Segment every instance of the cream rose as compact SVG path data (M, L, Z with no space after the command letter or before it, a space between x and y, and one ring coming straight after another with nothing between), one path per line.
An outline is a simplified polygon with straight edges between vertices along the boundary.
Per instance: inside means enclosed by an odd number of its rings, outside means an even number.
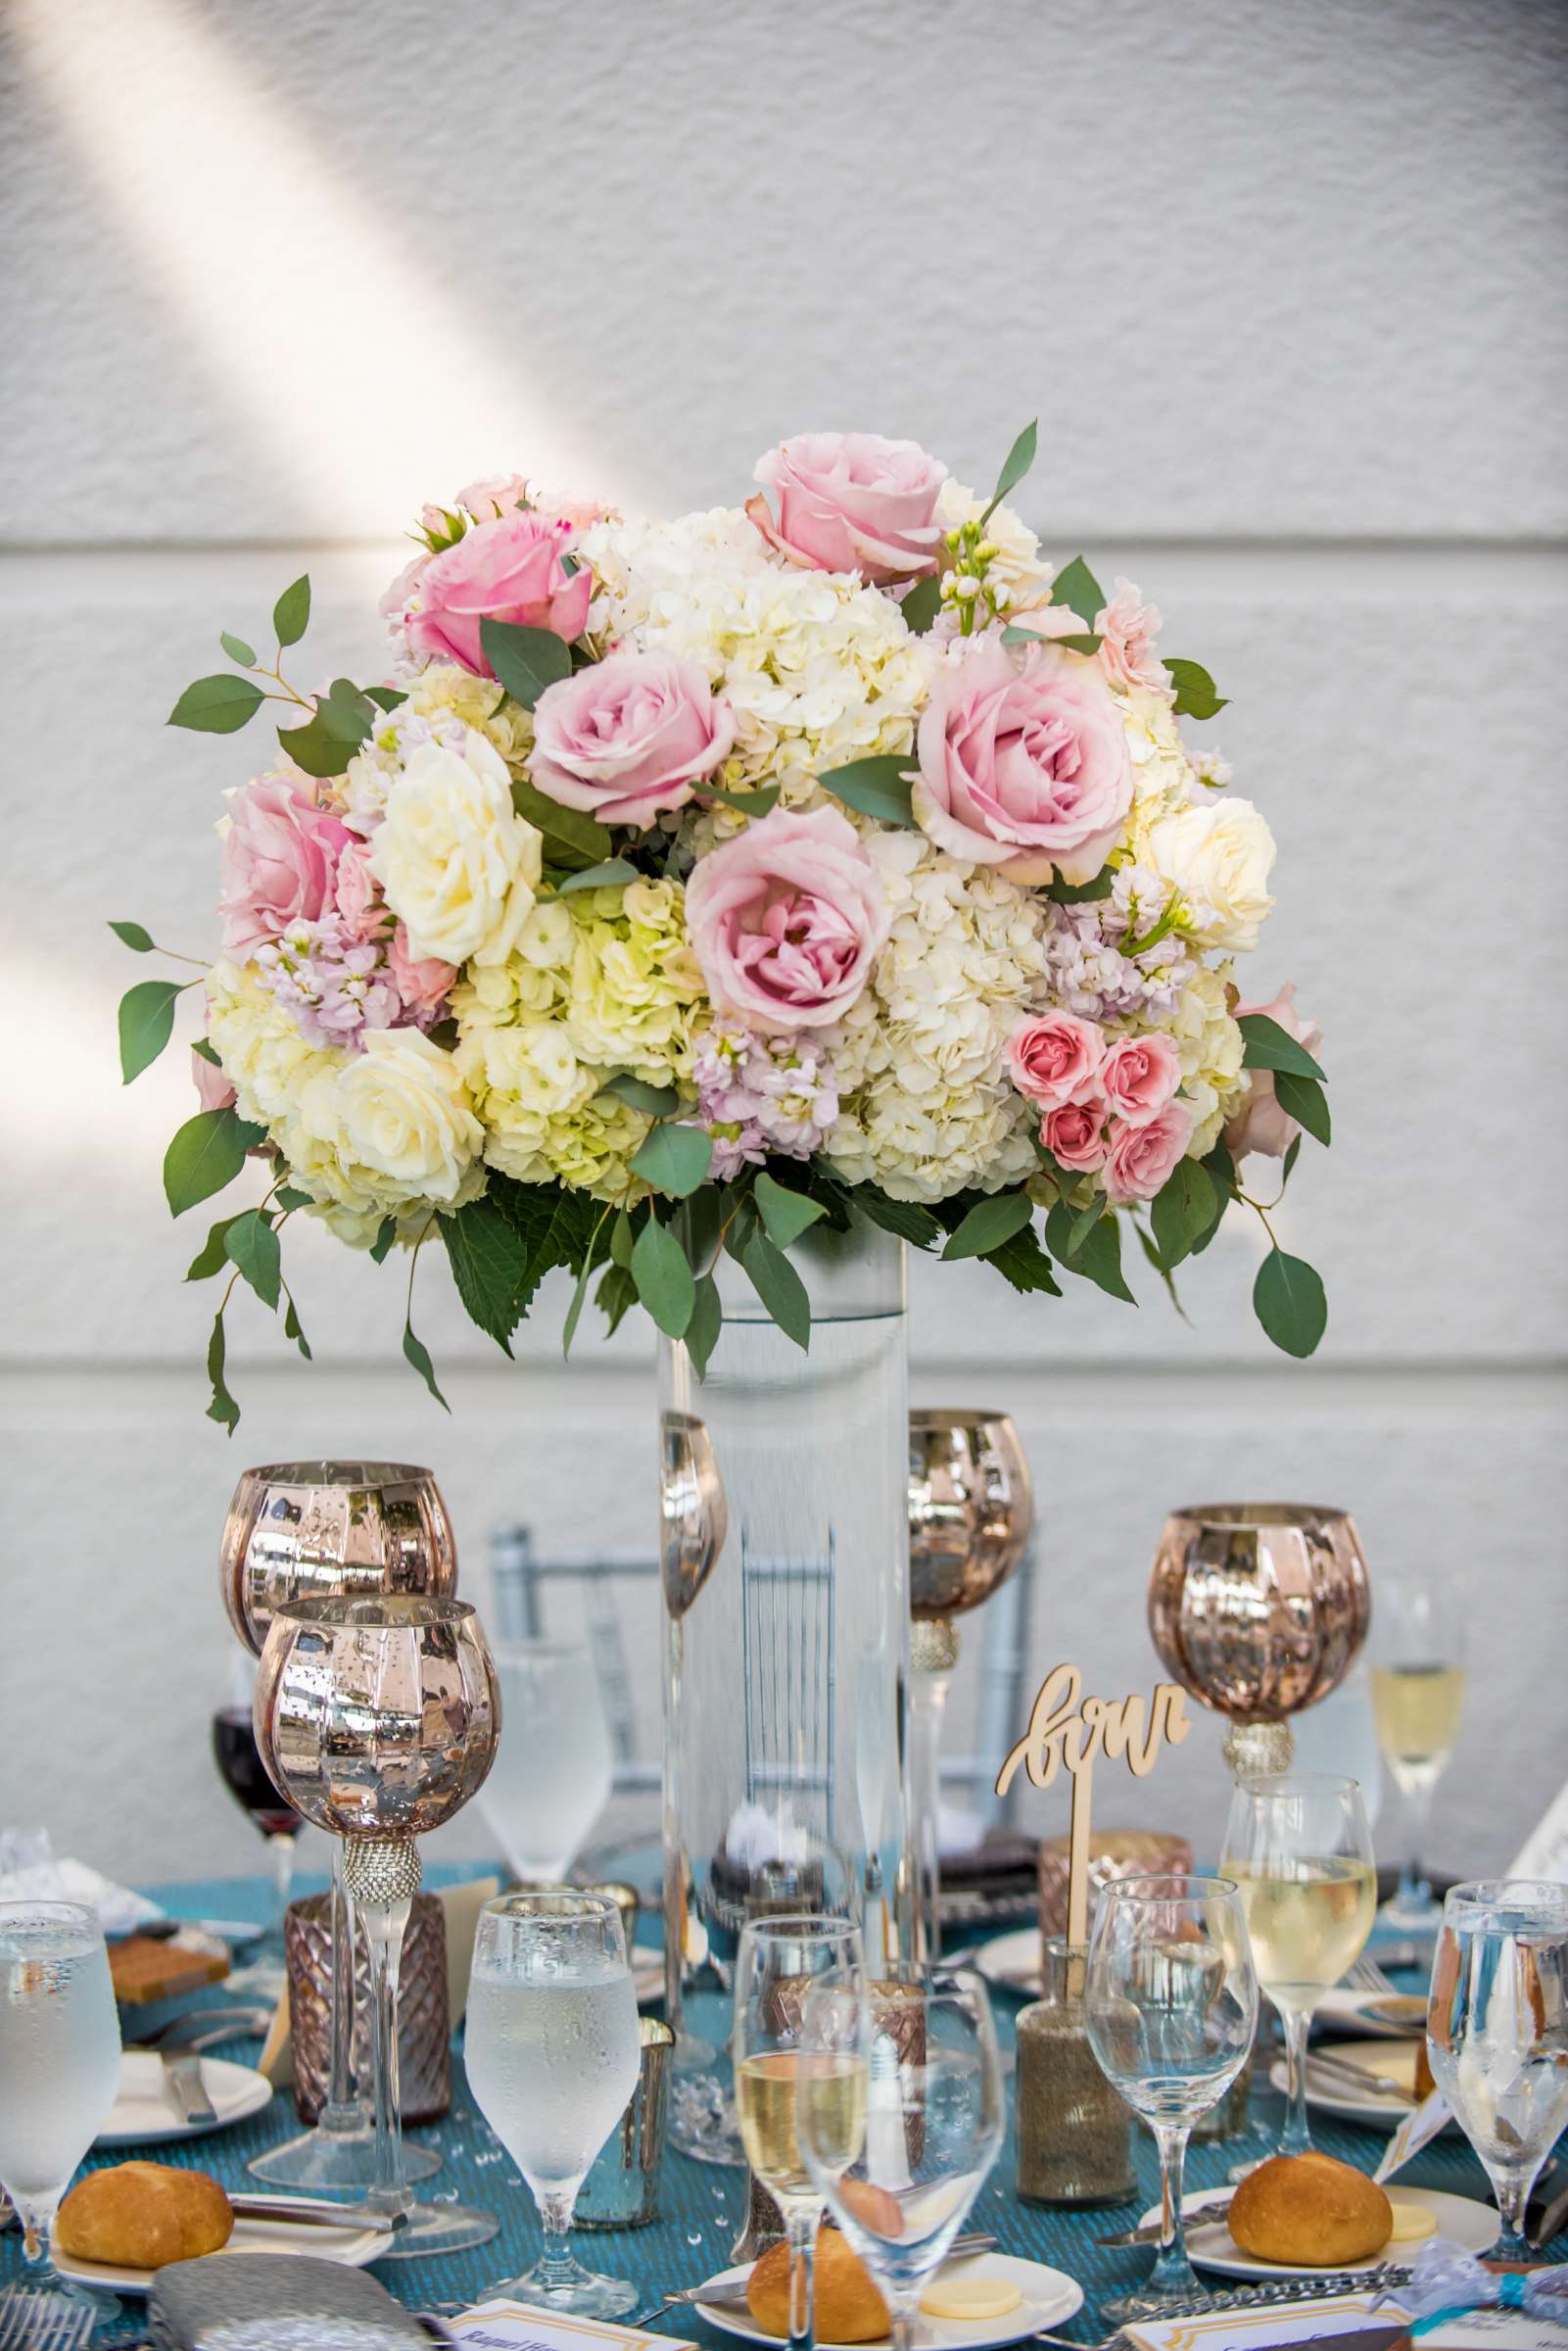
M415 748L388 791L384 819L374 835L369 862L390 908L404 921L414 959L486 965L504 962L534 905L542 871L542 836L513 809L509 773L499 752L481 736L469 729L460 750L429 742Z
M1177 889L1184 903L1179 927L1202 946L1244 951L1256 946L1260 927L1274 903L1265 887L1276 855L1276 845L1266 821L1251 803L1241 799L1227 799L1186 809L1161 819L1151 828L1144 856L1166 883Z
M380 1200L422 1199L449 1205L458 1199L483 1141L483 1131L454 1060L416 1029L366 1031L361 1052L337 1074L330 1104L330 1130L320 1137L331 1145L343 1181L331 1187L351 1206L366 1195ZM320 1131L328 1123L320 1114L325 1108L318 1092L305 1107L305 1118Z

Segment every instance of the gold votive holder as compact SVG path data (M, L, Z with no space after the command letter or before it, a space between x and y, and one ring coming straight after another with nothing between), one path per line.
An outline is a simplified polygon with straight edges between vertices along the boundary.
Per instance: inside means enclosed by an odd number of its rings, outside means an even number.
M1044 1996L1022 2010L1017 2019L1017 2193L1024 2202L1056 2206L1098 2206L1124 2202L1137 2192L1132 2158L1132 2112L1099 2066L1088 2039L1082 2004L1088 1952L1052 1936L1042 1943Z
M399 1997L400 2112L404 2125L429 2123L445 2116L451 2107L451 2029L444 1908L437 1896L416 1895L403 1944ZM293 2046L295 2103L302 2122L313 2126L326 2099L330 2067L332 1942L330 1895L316 1895L294 1900L286 1913L284 1933ZM373 2005L367 1946L361 1935L356 1938L354 2063L356 2079L368 2082L371 2072L370 2033Z
M1189 1875L1193 1867L1189 1841L1175 1832L1101 1830L1095 1826L1088 1869L1091 1920L1095 1898L1107 1884L1123 1877L1151 1875ZM1063 1836L1042 1842L1039 1851L1039 1918L1042 1938L1065 1937L1069 1922L1069 1838Z
M659 2180L664 2148L670 2065L675 2037L671 2028L660 2020L641 2016L640 2022L641 2063L638 2084L628 2107L583 2182L574 2210L574 2225L592 2230L641 2227L657 2220Z

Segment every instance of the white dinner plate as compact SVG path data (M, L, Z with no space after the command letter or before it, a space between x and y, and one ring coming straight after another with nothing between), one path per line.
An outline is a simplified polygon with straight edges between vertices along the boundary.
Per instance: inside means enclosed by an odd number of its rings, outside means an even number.
M308 2255L353 2267L362 2267L384 2252L389 2240L384 2232L349 2226L341 2228L236 2215L232 2235L220 2254L264 2252L284 2256ZM72 2258L51 2242L50 2251L55 2267L63 2277L82 2284L128 2296L146 2295L158 2272Z
M128 2049L121 2054L119 2095L94 2142L98 2147L157 2143L204 2135L251 2117L269 2104L273 2087L259 2070L206 2054L200 2058L203 2085L217 2118L212 2123L191 2123L182 2119L158 2053Z
M1200 2218L1203 2205L1233 2191L1222 2187L1193 2192L1182 2199L1188 2254L1195 2267L1237 2279L1263 2279L1278 2277L1354 2277L1387 2262L1402 2262L1419 2249L1419 2243L1390 2244L1361 2262L1304 2270L1260 2260L1245 2253L1236 2243L1224 2219L1204 2224ZM1488 2251L1497 2239L1500 2221L1495 2208L1477 2200L1435 2190L1385 2188L1393 2205L1420 2205L1434 2213L1438 2235L1477 2255ZM1157 2205L1144 2215L1140 2226L1157 2225L1161 2213Z
M1041 1959L1041 1938L1037 1926L1010 1932L987 1941L969 1954L969 1962L991 1984L1030 1998L1038 1997L1042 1988Z
M1387 1995L1364 1991L1342 1984L1320 1995L1314 2013L1314 2026L1331 2028L1338 2032L1402 2040L1418 2035L1424 2030L1426 2000L1424 1993Z
M914 2329L917 2351L984 2351L984 2347L1012 2344L1044 2327L1055 2328L1075 2313L1083 2303L1082 2287L1062 2272L1033 2261L992 2252L943 2265L942 2278L991 2279L1016 2285L1022 2298L1019 2307L1003 2319L964 2321L938 2320L921 2314ZM744 2307L720 2309L698 2304L691 2306L703 2320L719 2329L757 2344L776 2347L782 2339L763 2330ZM744 2283L750 2269L744 2265L718 2274L704 2282L713 2286ZM819 2340L819 2351L845 2351L845 2347Z
M1357 2040L1322 2043L1324 2054L1408 2087L1408 2095L1402 2099L1369 2087L1363 2093L1353 2087L1342 2087L1313 2069L1308 2056L1307 2097L1308 2106L1327 2115L1393 2132L1413 2110L1416 2054L1420 2044L1415 2041ZM1273 2087L1283 2093L1289 2087L1284 2059L1275 2060L1268 2077ZM1456 2128L1450 2121L1445 2128Z

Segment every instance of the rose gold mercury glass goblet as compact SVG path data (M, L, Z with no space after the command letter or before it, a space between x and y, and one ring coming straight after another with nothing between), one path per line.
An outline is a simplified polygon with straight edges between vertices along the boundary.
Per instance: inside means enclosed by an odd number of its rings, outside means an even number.
M909 1415L909 1486L911 1650L909 1783L910 1831L917 1871L917 1950L927 1966L939 1956L939 1776L942 1718L960 1645L954 1617L981 1606L1013 1573L1023 1556L1034 1517L1030 1471L1010 1416L976 1408L915 1408Z
M495 2216L458 2205L416 2205L404 2169L399 2102L397 2006L402 1939L422 1872L416 1837L445 1823L474 1796L492 1766L499 1729L499 1709L491 1654L472 1607L450 1599L391 1594L300 1601L274 1610L257 1685L255 1720L263 1762L278 1786L304 1817L344 1840L343 1873L369 1948L372 1979L376 2177L366 2200L401 2224L384 2259L465 2249L486 2242L498 2231Z
M306 1598L394 1591L444 1597L456 1590L456 1547L446 1504L430 1469L407 1463L342 1460L285 1462L249 1468L240 1476L226 1520L220 1548L221 1587L230 1623L246 1651L259 1657L275 1609ZM375 2145L371 2110L354 2082L354 1909L340 1883L339 1848L334 1847L331 1934L332 1944L330 2068L327 2095L316 2126L252 2161L250 2171L268 2184L320 2191L359 2192L375 2179ZM404 2148L405 2176L417 2181L441 2170L441 2158L424 2147Z

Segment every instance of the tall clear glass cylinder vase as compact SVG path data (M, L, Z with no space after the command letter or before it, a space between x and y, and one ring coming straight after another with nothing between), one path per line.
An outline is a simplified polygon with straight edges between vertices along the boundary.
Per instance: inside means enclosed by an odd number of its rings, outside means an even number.
M703 1381L682 1344L661 1343L661 1549L665 1609L664 1901L667 2017L677 2033L670 2135L686 2152L719 2162L740 2162L728 2064L734 1962L742 1926L756 1915L827 1908L861 1922L869 1965L908 1955L913 1894L905 1852L902 1766L909 1633L907 1303L903 1244L858 1220L850 1234L812 1231L788 1253L811 1297L810 1352L803 1352L774 1324L741 1269L724 1255L716 1268L724 1321Z

